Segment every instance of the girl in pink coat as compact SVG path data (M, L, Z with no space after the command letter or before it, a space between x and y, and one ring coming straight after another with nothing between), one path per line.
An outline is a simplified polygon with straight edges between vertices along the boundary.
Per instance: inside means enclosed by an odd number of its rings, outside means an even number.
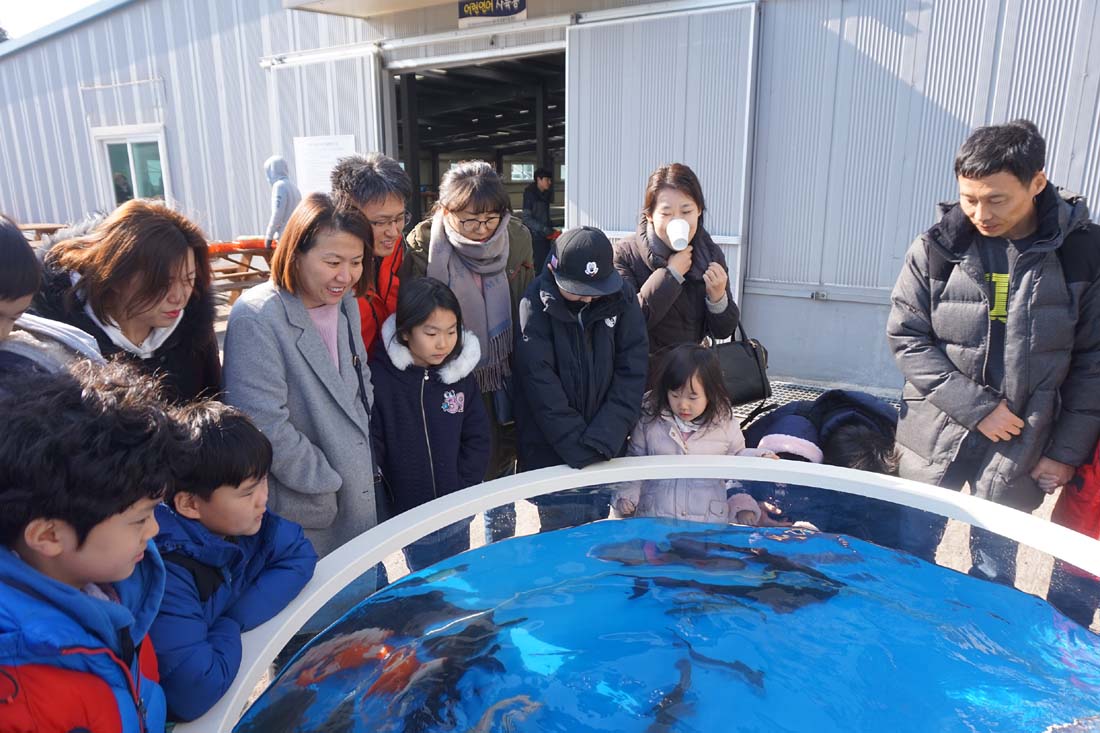
M778 458L772 451L746 448L745 439L734 416L717 357L712 350L699 345L685 344L670 349L660 362L652 383L654 389L645 395L641 419L630 435L628 455L733 455ZM749 494L737 493L727 498L726 482L718 479L675 479L631 482L616 493L615 506L620 515L627 516L675 518L690 521L772 526L776 525Z

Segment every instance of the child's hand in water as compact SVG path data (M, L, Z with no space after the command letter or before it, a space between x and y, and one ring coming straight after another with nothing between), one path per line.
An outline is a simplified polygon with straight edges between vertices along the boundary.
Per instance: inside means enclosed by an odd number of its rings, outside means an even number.
M793 523L784 519L776 519L771 515L780 515L783 513L774 504L765 501L758 502L760 509L760 519L757 526L764 527L791 527Z

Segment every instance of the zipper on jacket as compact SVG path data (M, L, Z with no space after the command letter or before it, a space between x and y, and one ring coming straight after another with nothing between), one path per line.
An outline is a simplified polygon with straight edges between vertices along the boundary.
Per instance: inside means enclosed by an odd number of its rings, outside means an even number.
M424 396L425 386L428 382L430 378L429 370L425 369L424 374L424 378L421 382L420 397L420 404L425 441L429 459L429 467L432 480L433 497L438 499L438 494L436 484L436 480L434 472L434 461L433 461L424 405Z
M63 655L82 654L88 655L99 654L105 654L122 669L129 688L131 696L134 701L139 725L139 733L147 733L148 729L146 718L147 712L145 704L140 695L138 684L130 670L114 652L106 647L97 649L82 647L73 647L60 650ZM140 680L140 662L138 662L138 680ZM120 710L120 718L123 712Z

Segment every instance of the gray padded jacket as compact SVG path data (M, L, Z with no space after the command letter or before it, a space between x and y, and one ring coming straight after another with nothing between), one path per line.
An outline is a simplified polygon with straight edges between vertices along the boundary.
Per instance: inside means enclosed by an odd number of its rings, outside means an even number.
M973 491L978 496L1030 512L1042 502L1043 493L1028 475L1042 455L1076 467L1089 459L1100 435L1100 227L1090 222L1085 199L1048 185L1038 196L1039 235L1035 243L1019 256L1011 276L1004 354L1005 373L1003 394L983 384L990 337L989 304L982 260L975 242L976 230L957 204L944 205L942 219L911 245L893 293L886 335L905 381L897 438L901 476L936 485L958 453L964 437L1003 400L1026 424L1020 437L991 445L981 464L981 474Z

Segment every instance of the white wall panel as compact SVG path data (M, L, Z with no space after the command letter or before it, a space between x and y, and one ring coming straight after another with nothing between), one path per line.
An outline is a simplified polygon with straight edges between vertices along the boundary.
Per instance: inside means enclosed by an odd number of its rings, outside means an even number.
M592 225L608 230L633 231L638 221L647 177L660 164L679 161L692 167L701 179L708 206L706 225L713 235L739 236L743 235L742 206L745 147L753 6L745 5L723 10L665 16L636 21L569 28L567 55L567 144L566 217L569 225Z
M283 153L293 168L292 137L304 135L355 134L358 147L367 151L380 145L377 123L377 73L368 59L327 63L299 70L263 71L258 60L265 55L326 45L356 42L376 37L365 21L284 10L279 0L148 0L127 5L0 58L0 151L9 172L0 183L0 209L22 220L77 221L88 211L111 207L113 193L99 168L90 128L145 124L164 125L168 173L178 209L196 220L212 239L261 232L268 216L269 190L261 165L270 154Z

